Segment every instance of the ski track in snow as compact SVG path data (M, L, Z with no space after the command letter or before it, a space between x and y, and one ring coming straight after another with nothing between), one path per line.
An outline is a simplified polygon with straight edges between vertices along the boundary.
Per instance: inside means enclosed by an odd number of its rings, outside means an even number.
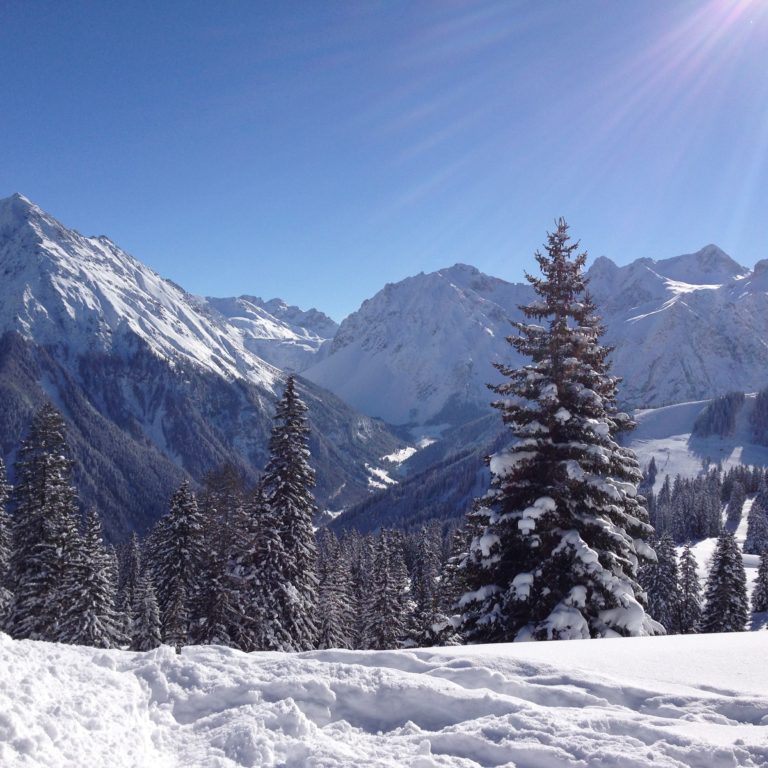
M755 662L765 657L768 633L561 642L380 652L320 651L302 654L244 653L220 647L188 647L179 656L166 646L145 654L0 639L0 766L33 766L124 767L349 766L433 767L519 766L527 768L614 766L768 766L768 665Z

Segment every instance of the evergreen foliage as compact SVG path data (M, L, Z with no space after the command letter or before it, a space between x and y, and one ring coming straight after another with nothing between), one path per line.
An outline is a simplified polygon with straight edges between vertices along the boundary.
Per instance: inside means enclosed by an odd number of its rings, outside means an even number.
M701 632L722 632L743 631L746 626L749 610L746 589L746 577L741 552L734 536L730 531L724 530L719 536L707 582L705 602L701 623Z
M743 485L740 481L736 480L732 486L726 512L726 519L727 523L732 530L735 530L741 520L744 503L746 500L746 492Z
M144 568L140 574L135 589L131 611L133 617L130 649L136 651L148 651L157 647L162 643L160 616L160 611L153 583L150 568Z
M757 575L754 582L754 589L752 595L752 611L756 613L768 612L768 549L761 556Z
M116 587L114 568L111 563L113 556L104 546L101 524L96 511L92 510L87 513L83 535L77 539L77 546L62 586L61 622L57 639L67 643L104 648L114 648L129 641L121 626L121 618L115 607Z
M192 610L197 592L204 554L203 549L202 522L196 499L187 482L183 482L171 498L169 513L161 519L158 531L157 549L154 562L163 637L164 642L178 649L189 641L190 631L194 618Z
M309 464L307 408L297 394L294 377L289 375L282 398L277 405L275 421L270 440L270 457L262 481L265 507L271 519L277 526L284 556L278 564L283 596L283 625L290 638L290 646L296 650L307 650L314 647L317 635L315 620L315 610L317 583L316 564L316 546L313 523L316 508L312 492L316 474Z
M651 616L665 627L668 634L678 633L679 629L680 591L678 575L678 566L674 542L669 534L664 534L658 542L655 548L657 561L646 566L648 575L643 578L643 583L647 590L648 600L648 609Z
M491 488L471 512L470 524L476 532L462 567L469 590L462 599L465 638L474 642L495 642L522 639L555 639L654 634L662 630L644 610L644 595L636 580L639 561L656 557L646 541L652 532L637 486L642 477L635 455L615 443L616 434L633 426L628 417L615 409L617 380L608 374L607 349L599 344L602 329L582 273L587 254L574 255L578 245L570 243L566 224L561 218L555 232L549 235L545 254L535 254L544 277L528 277L539 299L522 309L529 323L514 323L519 335L508 338L516 351L532 359L532 364L517 368L495 364L508 381L491 388L502 398L495 403L516 441L508 448L490 458Z
M738 414L745 402L745 394L740 392L731 392L714 399L706 406L695 420L692 431L693 437L705 437L713 435L723 437L733 434Z
M12 546L11 537L11 519L7 512L7 506L12 488L6 481L6 473L4 461L0 456L0 630L4 627L12 603L12 593L10 587L10 566Z
M57 640L59 636L60 609L64 601L62 586L68 579L68 571L74 561L78 538L77 497L71 481L72 467L65 435L65 424L61 416L52 405L46 404L35 414L27 437L20 447L15 465L16 485L14 492L15 511L12 518L12 538L13 546L10 564L10 577L13 600L7 621L8 631L17 639Z
M317 597L318 632L318 648L352 648L354 615L352 608L352 586L349 560L343 556L340 543L332 532L324 530L320 540L318 568L319 581Z
M761 554L768 550L768 494L765 481L763 481L749 511L747 518L747 530L742 551L746 554Z
M697 563L689 545L686 544L680 556L679 569L679 592L677 630L682 634L689 634L697 632L702 613L701 587L697 572Z

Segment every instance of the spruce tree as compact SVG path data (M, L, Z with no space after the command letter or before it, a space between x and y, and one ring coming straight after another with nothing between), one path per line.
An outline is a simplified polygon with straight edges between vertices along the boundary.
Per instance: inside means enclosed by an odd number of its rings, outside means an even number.
M13 600L7 621L8 631L17 639L57 640L63 599L62 590L78 544L78 502L72 483L72 465L66 440L64 420L52 405L46 404L35 414L27 437L20 447L15 465L16 483L13 496L15 504L11 527L13 548L10 564L10 577Z
M113 648L128 642L129 638L124 634L121 619L115 607L116 590L110 552L104 546L101 524L95 510L90 510L86 518L85 528L62 587L61 621L57 640L66 643L104 648Z
M689 634L697 632L702 613L701 602L701 588L697 572L697 563L689 545L686 544L680 557L679 570L679 581L680 587L679 594L677 628L681 634Z
M408 575L402 552L402 543L395 532L390 530L382 530L376 543L373 573L373 586L366 603L365 612L364 647L375 650L393 649L399 647L408 634L409 626L409 617L412 607L408 590Z
M680 594L677 560L674 542L669 534L663 534L655 548L658 562L650 564L647 568L647 576L644 580L644 585L647 589L648 601L648 611L653 618L665 627L668 634L678 633L679 629L678 625Z
M746 626L749 610L746 589L746 577L741 553L733 533L724 529L718 539L707 581L705 603L701 624L701 632L726 632L743 631Z
M757 575L754 582L754 589L752 595L752 611L756 613L768 612L768 549L761 556Z
M316 564L316 547L313 520L316 508L312 492L316 474L309 464L307 408L297 394L294 376L289 376L282 397L277 406L274 425L270 440L270 458L263 477L264 504L269 511L270 520L276 522L284 554L279 571L285 603L283 617L285 629L295 650L308 650L315 646L317 635L315 612L317 583Z
M746 500L746 493L743 484L737 480L732 485L730 496L727 507L726 518L727 523L732 530L736 529L740 523L744 504Z
M766 503L765 482L762 486L762 494L759 490L752 504L747 517L747 529L743 547L744 554L761 554L768 550L768 507Z
M318 648L351 648L353 640L353 628L354 614L352 608L352 589L349 563L342 555L341 546L332 531L325 530L322 535L318 565L319 581L317 599L318 631Z
M132 637L133 607L135 603L135 597L142 568L140 547L137 535L133 532L126 548L122 549L122 556L119 560L119 574L116 604L117 610L121 617L123 631L128 637Z
M4 628L7 617L11 607L12 595L10 588L10 565L12 545L11 540L11 519L7 512L7 505L12 487L6 483L6 473L4 461L0 456L0 631Z
M522 309L529 323L513 323L519 334L508 339L517 352L532 359L532 363L518 368L494 364L509 381L491 387L502 398L495 403L516 442L490 458L491 490L476 504L470 523L478 530L463 565L470 591L462 598L465 637L472 642L491 642L521 639L560 639L652 634L663 630L644 611L645 596L636 580L639 561L656 557L646 541L652 532L637 486L642 477L635 454L617 444L616 435L634 425L616 406L617 379L608 374L607 349L598 343L603 330L582 276L586 254L573 255L579 244L570 244L566 222L559 220L556 232L549 234L545 254L535 254L544 277L527 276L539 298Z
M186 480L173 495L171 499L169 513L159 521L155 567L155 580L160 610L163 640L177 649L190 642L190 630L194 620L193 609L199 584L203 554L202 522L195 496Z
M145 567L139 576L133 596L133 604L131 608L131 613L133 617L130 649L136 651L149 651L159 646L162 642L160 616L160 612L153 583L150 569Z

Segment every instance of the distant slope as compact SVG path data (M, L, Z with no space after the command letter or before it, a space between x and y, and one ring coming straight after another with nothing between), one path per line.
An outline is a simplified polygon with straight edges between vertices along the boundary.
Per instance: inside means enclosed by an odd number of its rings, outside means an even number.
M509 321L523 319L517 306L533 299L531 288L490 277L464 264L429 274L421 274L386 287L343 321L325 357L307 369L305 376L337 393L362 411L402 425L455 424L473 420L486 412L491 396L485 385L500 379L492 364L496 360L515 365L523 363L504 338L514 332ZM588 272L589 286L607 330L604 342L615 347L612 358L615 373L623 377L620 398L631 407L647 407L707 398L732 390L755 391L768 383L768 262L761 262L750 272L711 244L697 252L663 260L641 259L621 268L606 258L598 258Z
M161 514L174 487L185 477L198 481L226 461L238 467L250 482L265 464L275 402L286 375L250 350L248 337L218 311L152 271L105 238L90 238L68 229L24 197L17 195L0 202L0 447L12 471L13 453L35 410L48 398L63 412L68 426L83 502L98 506L110 537L119 538L134 528L143 530ZM384 424L354 411L334 395L307 381L300 381L300 390L310 407L313 461L318 472L317 496L321 505L337 509L369 494L367 467L403 444ZM321 316L283 306L283 315L292 317L293 331L277 320L270 326L296 341L303 325L330 328Z

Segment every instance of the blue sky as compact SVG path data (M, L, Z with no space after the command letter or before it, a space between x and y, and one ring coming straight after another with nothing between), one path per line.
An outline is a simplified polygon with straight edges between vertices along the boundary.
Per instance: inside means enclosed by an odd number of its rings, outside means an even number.
M662 259L715 242L747 266L768 255L768 9L766 0L575 0L531 2L268 2L29 2L0 2L0 197L21 191L70 226L88 234L107 234L125 249L193 292L211 295L254 294L323 309L339 320L388 282L462 261L505 279L520 280L556 217L565 216L591 256L606 255L621 264L644 255Z

